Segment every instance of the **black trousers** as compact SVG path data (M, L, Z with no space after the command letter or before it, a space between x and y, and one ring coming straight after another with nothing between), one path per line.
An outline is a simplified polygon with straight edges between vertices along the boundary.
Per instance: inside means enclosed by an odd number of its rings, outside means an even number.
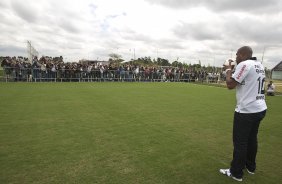
M256 157L258 145L257 141L257 137L259 126L261 121L265 116L266 110L261 112L255 113L240 113L236 112L234 113L233 130L233 144L234 148L233 153L233 159L231 163L231 167L230 170L232 175L241 179L243 175L243 170L245 167L250 171L254 172L256 168Z

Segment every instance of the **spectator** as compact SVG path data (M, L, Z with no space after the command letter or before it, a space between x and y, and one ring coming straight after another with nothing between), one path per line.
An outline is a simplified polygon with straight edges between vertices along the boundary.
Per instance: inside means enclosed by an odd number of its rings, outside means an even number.
M275 90L275 86L271 80L270 82L267 86L267 95L270 96L274 96Z

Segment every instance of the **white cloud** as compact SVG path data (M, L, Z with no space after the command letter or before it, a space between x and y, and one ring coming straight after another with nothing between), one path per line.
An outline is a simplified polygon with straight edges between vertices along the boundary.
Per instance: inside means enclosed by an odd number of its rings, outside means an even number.
M136 0L132 1L128 0L78 0L74 1L62 0L1 0L0 5L0 20L1 32L0 55L25 55L26 40L31 40L35 48L43 55L57 56L62 55L66 58L71 59L86 58L107 60L110 53L115 52L122 55L124 59L131 59L135 53L136 57L152 56L151 58L160 57L168 59L172 62L177 58L182 62L194 63L200 61L206 65L210 64L220 66L226 57L235 56L236 49L244 45L250 45L260 60L264 50L264 63L269 68L273 67L276 63L282 60L282 12L282 3L277 0L266 1L262 0L256 1L247 0L229 1L209 0Z
M217 11L226 12L230 11L232 12L236 11L247 12L265 12L270 13L274 11L280 11L279 6L281 6L281 1L279 0L267 0L269 1L261 0L238 0L234 1L228 0L144 0L153 4L158 4L169 7L175 9L175 8L180 9L188 9L198 7L207 7L212 10Z

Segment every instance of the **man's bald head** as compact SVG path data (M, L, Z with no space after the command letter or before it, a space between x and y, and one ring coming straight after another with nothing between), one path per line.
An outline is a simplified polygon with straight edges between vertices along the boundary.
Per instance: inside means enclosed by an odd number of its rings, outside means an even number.
M244 47L239 48L236 54L237 55L236 60L237 64L239 64L241 62L249 59L252 58L252 54L253 52L251 48L252 47L246 46L242 46Z

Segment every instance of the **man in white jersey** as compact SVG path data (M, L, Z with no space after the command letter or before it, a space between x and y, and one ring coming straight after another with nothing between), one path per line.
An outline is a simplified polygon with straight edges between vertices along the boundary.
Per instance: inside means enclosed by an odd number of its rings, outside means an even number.
M257 141L257 135L260 122L265 116L267 107L265 101L264 89L265 73L263 65L254 58L252 56L252 50L249 46L245 46L238 49L236 56L237 67L232 75L232 67L230 62L226 69L226 84L228 89L232 89L236 88L236 96L237 104L235 110L233 124L233 158L230 169L220 169L220 173L224 174L238 181L242 181L243 175L243 170L245 167L249 174L254 174L256 167Z

